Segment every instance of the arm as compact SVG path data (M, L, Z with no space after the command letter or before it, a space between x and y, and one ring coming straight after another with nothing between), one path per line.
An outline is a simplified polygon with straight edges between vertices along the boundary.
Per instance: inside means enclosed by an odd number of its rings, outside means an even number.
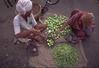
M69 25L73 25L74 22L77 15L78 14L76 14L72 16L66 21L62 24L62 28L60 29L61 31L65 29L65 27Z
M21 31L20 24L16 16L13 22L15 35L16 38L24 38L32 32L27 30L22 32Z
M37 23L33 15L34 14L31 14L33 23L34 26L38 24Z
M31 35L36 34L36 35L40 34L40 31L33 28L32 29L28 29L23 31L21 31L20 26L20 22L17 17L15 17L13 23L14 26L14 30L16 38L26 38L30 36Z
M16 38L27 38L31 33L31 31L27 30L24 31L16 34L15 33Z
M30 38L30 40L33 36L41 34L40 31L33 28L34 29L28 30L24 30L24 31L19 33L15 35L17 38Z

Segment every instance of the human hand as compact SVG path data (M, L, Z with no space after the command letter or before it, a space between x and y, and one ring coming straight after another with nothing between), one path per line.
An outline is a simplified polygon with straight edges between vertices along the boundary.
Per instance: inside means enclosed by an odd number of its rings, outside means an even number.
M40 30L34 29L33 28L32 33L36 35L40 35L41 34Z

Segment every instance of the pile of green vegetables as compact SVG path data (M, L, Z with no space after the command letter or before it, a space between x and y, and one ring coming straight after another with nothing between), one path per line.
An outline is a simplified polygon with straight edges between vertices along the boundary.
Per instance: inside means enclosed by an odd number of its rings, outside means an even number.
M70 46L70 44L60 44L60 45L53 48L52 53L53 51L53 56L58 67L60 68L73 67L77 62L79 60L79 56L77 50L75 48Z
M52 37L54 40L55 40L61 37L66 35L67 34L71 32L70 28L68 26L66 27L65 28L61 33L60 30L60 29L65 21L69 18L68 17L61 15L56 15L55 13L55 15L47 17L47 20L46 18L45 23L47 23L48 27L47 26L47 31L48 37ZM52 46L54 44L51 43L50 45L49 40L49 38L48 39L48 46ZM53 41L52 38L51 41Z
M47 40L47 44L50 48L51 47L56 44L55 43L55 42L53 38L48 38Z

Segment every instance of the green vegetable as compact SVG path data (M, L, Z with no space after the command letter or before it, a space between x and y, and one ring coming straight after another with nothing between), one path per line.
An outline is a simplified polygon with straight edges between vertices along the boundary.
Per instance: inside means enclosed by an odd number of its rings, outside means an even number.
M66 26L64 30L61 32L59 31L62 26L62 25L68 18L68 17L61 15L56 15L55 13L55 15L47 17L45 21L46 24L47 22L48 28L47 26L47 31L48 37L50 37L54 39L55 40L61 38L59 37L63 37L67 35L71 32L71 30L69 26ZM50 45L51 47L52 43L47 43L49 47ZM49 42L49 41L48 40L48 42Z
M60 33L61 36L65 36L71 33L72 32L69 26L68 26L61 32Z
M55 42L54 41L52 38L48 38L47 40L47 44L49 47L53 46Z
M60 45L55 47L54 49L53 47L52 53L53 51L53 56L57 65L58 65L58 67L62 68L66 68L66 66L69 67L67 66L71 67L76 64L79 58L79 57L78 53L76 49L70 46L70 44L60 44Z
M56 14L52 16L49 16L45 21L45 23L49 24L48 25L47 31L48 35L49 36L54 38L55 39L59 38L56 36L60 36L60 33L58 33L60 28L61 28L63 23L64 23L64 21L68 19L66 16L60 15L56 15Z

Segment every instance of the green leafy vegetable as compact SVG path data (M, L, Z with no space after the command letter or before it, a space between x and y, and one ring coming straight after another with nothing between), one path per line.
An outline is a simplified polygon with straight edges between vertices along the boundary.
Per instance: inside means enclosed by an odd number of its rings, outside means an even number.
M54 48L53 48L52 52L53 50L53 56L57 65L59 66L57 67L66 68L66 66L72 66L78 61L79 57L78 53L76 49L70 46L70 44L60 44L60 45Z
M69 18L68 17L61 15L56 15L55 13L55 15L47 17L45 21L46 24L47 22L48 28L47 26L47 31L48 37L54 38L53 39L53 40L60 39L58 38L63 37L67 35L71 32L71 30L69 26L66 26L64 30L60 32L60 29L65 21ZM47 42L48 46L52 46L53 45L48 43L50 42L48 40L50 39L47 40L48 44ZM54 44L54 43L53 42L53 44Z
M60 38L60 36L66 34L66 33L69 30L67 26L66 29L65 29L66 31L61 32L65 34L62 34L59 32L59 29L62 27L62 25L64 23L64 21L68 19L68 17L62 15L53 15L53 16L50 16L45 20L45 23L47 23L48 24L47 32L49 37L53 37L54 39L57 39ZM66 29L67 29L67 30Z
M54 41L52 38L48 38L47 40L47 44L49 47L53 46L55 42Z

